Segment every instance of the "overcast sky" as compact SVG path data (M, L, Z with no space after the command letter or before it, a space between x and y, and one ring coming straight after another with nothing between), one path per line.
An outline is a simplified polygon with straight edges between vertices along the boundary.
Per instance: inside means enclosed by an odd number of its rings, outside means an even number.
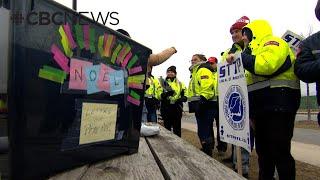
M117 29L121 28L127 30L133 39L152 49L154 53L160 52L164 49L172 46L176 47L178 53L174 55L166 62L158 66L153 69L153 75L158 76L165 76L166 69L173 64L177 67L177 77L187 85L189 81L190 74L188 70L192 55L196 53L203 53L206 57L215 56L220 60L220 53L233 45L229 30L230 26L238 19L244 15L248 16L251 20L260 19L268 20L272 26L274 35L281 36L289 29L297 34L308 35L311 30L314 33L320 30L320 24L315 17L314 10L317 0L245 0L240 1L232 0L226 0L216 1L210 0L184 1L164 0L160 1L152 0L118 0L114 1L100 0L78 0L78 11L102 12L104 14L111 12L118 12L119 25L106 25L113 29ZM72 0L56 0L69 7L72 7ZM302 94L306 94L306 89L304 83L302 83ZM311 86L311 94L315 94L315 85ZM108 23L112 20L108 20Z

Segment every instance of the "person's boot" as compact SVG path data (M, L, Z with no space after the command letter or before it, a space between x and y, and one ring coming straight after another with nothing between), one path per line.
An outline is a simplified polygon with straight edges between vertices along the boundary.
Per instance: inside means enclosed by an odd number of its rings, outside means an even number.
M202 146L202 151L209 156L212 157L212 143L203 143Z

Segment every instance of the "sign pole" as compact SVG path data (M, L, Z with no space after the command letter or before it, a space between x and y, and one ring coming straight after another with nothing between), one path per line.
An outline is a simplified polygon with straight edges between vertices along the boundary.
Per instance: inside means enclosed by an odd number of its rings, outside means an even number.
M241 150L239 146L236 146L237 161L237 171L239 175L240 173L241 177L243 173L242 170L242 157Z

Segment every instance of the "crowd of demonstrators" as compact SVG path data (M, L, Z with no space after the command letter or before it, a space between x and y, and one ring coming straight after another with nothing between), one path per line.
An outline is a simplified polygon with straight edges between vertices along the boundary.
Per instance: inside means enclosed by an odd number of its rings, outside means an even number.
M295 65L295 72L298 77L303 81L307 83L311 83L316 82L316 86L317 94L316 93L317 101L317 102L320 107L320 52L320 31L319 31L306 39L300 43L300 46L297 52L297 59ZM315 9L315 13L318 20L320 21L320 1L318 0L318 2ZM320 127L320 112L318 115L318 123Z
M295 161L291 154L291 141L293 134L295 117L300 104L300 83L298 78L306 82L317 82L317 99L320 106L320 31L302 41L296 55L295 55L286 41L273 35L271 25L265 20L254 20L250 22L249 17L243 16L232 25L230 29L233 42L232 46L221 54L221 61L234 62L236 52L240 54L245 71L246 82L248 86L250 130L255 139L255 145L258 156L259 172L259 180L266 180L273 179L275 170L277 170L280 179L295 179L296 174ZM186 95L188 98L189 112L194 113L197 124L197 133L202 147L202 151L211 157L214 145L213 122L215 118L219 129L219 117L217 67L218 60L214 56L207 60L203 54L193 54L189 70L191 74L188 89L177 79L176 67L172 66L167 69L167 78L154 83L156 78L150 77L154 80L147 85L146 95L150 88L150 84L159 84L158 91L153 95L156 99L161 100L161 112L166 129L172 130L176 135L181 136L182 102L186 101ZM150 71L153 65L159 65L177 51L173 48L166 50L165 55L157 56L157 62L150 63L148 69L148 75L151 75ZM249 170L249 152L241 148L243 173L246 178ZM218 128L217 139L217 148L219 152L225 152L227 144L220 141ZM320 22L320 0L319 0L315 9L316 16ZM232 157L234 165L236 164L236 153L232 151ZM253 148L253 136L250 141ZM320 113L318 119L320 126Z
M186 88L184 84L180 81L178 79L176 76L177 72L176 71L176 67L174 66L170 66L167 70L166 75L167 73L167 75L165 79L166 80L160 79L160 83L162 87L163 91L161 95L161 105L160 110L161 116L164 122L164 127L170 131L171 131L172 128L174 133L175 134L180 137L181 137L181 121L183 109L183 102L187 102L186 92Z

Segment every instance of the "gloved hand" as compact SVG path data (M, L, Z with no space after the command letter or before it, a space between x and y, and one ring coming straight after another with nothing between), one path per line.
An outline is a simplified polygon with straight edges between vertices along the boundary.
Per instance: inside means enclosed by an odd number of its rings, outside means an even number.
M232 54L236 53L238 49L237 50L236 43L234 43L228 53L228 54Z
M174 93L174 91L168 91L161 94L161 99L165 100L166 99L170 96L172 96Z
M182 102L186 102L187 101L187 97L185 96L183 96L177 100L178 103Z

